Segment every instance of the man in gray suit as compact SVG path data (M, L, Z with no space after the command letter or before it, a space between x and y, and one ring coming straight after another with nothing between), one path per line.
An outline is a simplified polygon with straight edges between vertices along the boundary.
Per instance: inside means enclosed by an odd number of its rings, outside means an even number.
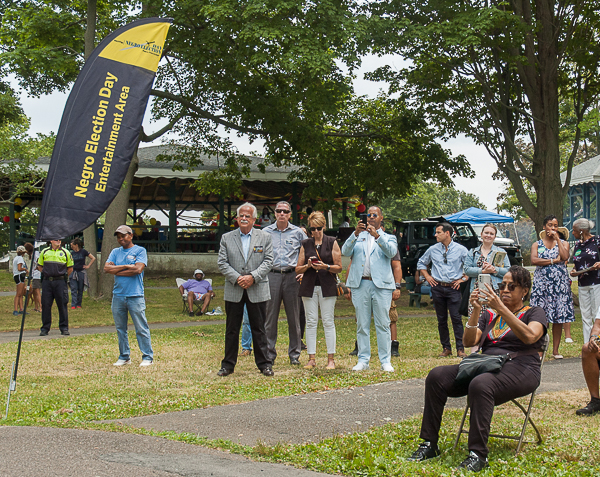
M237 208L238 229L222 235L218 257L218 267L225 277L224 295L226 314L225 354L218 376L227 376L233 373L237 360L239 344L239 336L245 305L247 309L254 344L256 365L265 376L273 376L272 362L268 357L268 350L265 329L266 302L271 299L268 276L274 260L271 235L253 227L257 217L257 208L248 202Z

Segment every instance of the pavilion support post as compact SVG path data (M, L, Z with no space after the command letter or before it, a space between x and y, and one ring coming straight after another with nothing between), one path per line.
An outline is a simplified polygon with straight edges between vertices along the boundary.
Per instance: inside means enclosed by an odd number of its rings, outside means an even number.
M569 220L570 224L572 224L574 217L574 204L575 196L574 191L575 193L575 187L571 186L568 193L569 199Z
M292 195L291 199L292 213L292 223L296 225L300 224L299 223L298 205L299 203L297 192L297 182L293 182L292 185Z
M224 220L225 222L225 206L223 197L219 195L219 217L217 239L218 245L214 248L218 251L219 246L221 238L225 231Z
M589 218L590 216L590 191L591 183L587 183L583 185L583 213L582 217ZM572 226L572 221L570 225Z
M598 231L600 231L600 194L599 196L600 190L600 183L596 182L597 183L594 183L595 190L596 212L594 231L594 234L597 235Z
M171 180L168 190L169 202L169 252L173 253L176 252L177 244L177 221L176 198L176 187L175 180Z
M347 214L347 202L348 201L344 200L342 202L342 222L344 221Z

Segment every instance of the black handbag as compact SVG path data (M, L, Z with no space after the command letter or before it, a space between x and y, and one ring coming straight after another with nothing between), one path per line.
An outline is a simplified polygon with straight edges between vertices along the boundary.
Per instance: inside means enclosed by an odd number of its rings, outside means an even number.
M497 315L486 327L482 334L477 351L462 359L455 381L458 384L464 385L469 383L472 379L481 374L490 372L493 373L499 372L507 361L519 356L528 355L536 355L539 353L535 350L528 350L498 355L488 355L480 353L485 338L501 315Z
M468 309L470 296L470 286L472 278L470 278L461 284L460 289L462 294L461 301L459 307L459 313L463 316L469 317Z

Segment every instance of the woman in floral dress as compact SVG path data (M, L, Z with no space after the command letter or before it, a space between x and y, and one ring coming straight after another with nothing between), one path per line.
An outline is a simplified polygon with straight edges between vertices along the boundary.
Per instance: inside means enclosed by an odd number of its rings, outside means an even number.
M573 322L575 318L570 282L566 264L569 258L569 244L559 236L557 217L550 215L543 220L543 230L540 234L541 239L532 245L531 254L531 264L537 266L534 273L533 288L530 301L531 306L540 306L545 310L548 322L552 324L553 348L553 355L556 360L564 358L559 353L563 324ZM568 238L568 230L562 228L567 235L563 238Z

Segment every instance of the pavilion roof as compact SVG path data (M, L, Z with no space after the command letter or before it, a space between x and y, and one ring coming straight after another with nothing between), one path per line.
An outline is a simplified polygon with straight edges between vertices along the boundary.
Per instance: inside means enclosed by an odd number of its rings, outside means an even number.
M571 177L570 186L580 185L587 183L595 183L600 182L600 154L578 165L573 167ZM566 177L566 172L562 172L560 176L562 185L564 185Z

